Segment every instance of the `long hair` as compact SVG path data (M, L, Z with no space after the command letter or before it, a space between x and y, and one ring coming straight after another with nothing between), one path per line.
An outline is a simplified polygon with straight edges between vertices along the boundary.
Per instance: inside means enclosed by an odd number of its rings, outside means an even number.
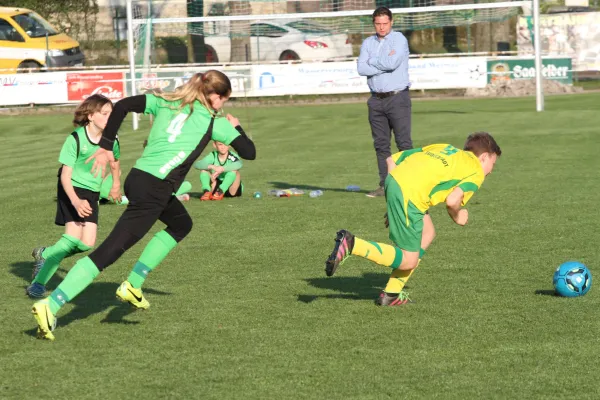
M222 72L215 70L209 70L203 74L199 73L194 74L185 84L179 87L172 92L163 92L154 91L153 94L168 101L176 102L180 102L178 109L180 110L189 105L190 109L190 116L193 111L194 102L199 101L213 116L215 113L209 100L209 95L215 93L222 97L229 97L232 91L231 87L231 83L228 77Z
M89 116L90 115L100 111L107 104L112 104L111 100L104 96L99 94L95 94L90 96L77 106L74 115L73 123L75 127L86 126L90 123Z

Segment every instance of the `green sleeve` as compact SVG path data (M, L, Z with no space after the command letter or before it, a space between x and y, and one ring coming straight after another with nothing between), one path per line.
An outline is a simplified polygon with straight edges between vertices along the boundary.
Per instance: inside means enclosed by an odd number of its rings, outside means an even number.
M146 107L144 113L145 114L151 114L156 115L158 106L159 98L153 94L146 94Z
M76 161L78 156L77 151L77 144L75 138L71 135L70 135L65 141L61 150L58 161L62 164L67 166L74 167Z
M230 153L228 156L228 161L224 167L224 172L236 171L237 170L241 169L243 165L241 158L236 154L230 151Z
M207 170L209 165L214 165L214 152L211 152L205 157L201 160L196 162L194 166L196 169L203 170Z
M398 153L392 154L392 158L397 166L398 165L408 157L413 154L418 153L423 151L422 148L414 148L416 149L411 149L402 151Z
M235 162L233 162L225 166L224 167L224 172L226 172L235 171L241 169L243 165L243 164L240 159L239 161Z
M217 117L214 122L212 135L212 139L218 141L227 145L230 145L232 141L240 135L240 134L231 124L226 118L222 117Z
M119 160L120 158L120 144L118 138L119 137L117 137L114 142L113 149L113 153L115 160Z
M461 181L457 186L464 192L462 204L460 204L464 207L472 197L478 190L483 182L484 177L483 174L476 174Z

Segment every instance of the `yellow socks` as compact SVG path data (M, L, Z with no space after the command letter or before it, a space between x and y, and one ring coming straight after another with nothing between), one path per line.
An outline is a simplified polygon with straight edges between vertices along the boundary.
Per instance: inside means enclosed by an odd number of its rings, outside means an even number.
M387 293L401 293L406 283L416 269L419 265L424 254L425 254L425 250L421 248L420 253L420 257L416 267L411 270L403 270L397 269L393 270L386 286L384 290Z
M402 270L398 269L402 261L403 255L401 249L387 244L368 241L355 237L354 242L354 246L352 250L352 255L363 257L380 265L393 268L390 278L384 290L386 293L401 293L406 283L416 268L411 270ZM426 250L421 249L417 266L419 265Z
M376 263L387 267L396 268L401 264L403 255L401 249L387 244L368 241L355 237L354 242L354 246L352 251L352 255L356 255L367 259Z
M392 271L392 273L384 290L387 293L401 293L406 283L416 268L409 270L404 270L396 269ZM420 259L419 262L420 265Z

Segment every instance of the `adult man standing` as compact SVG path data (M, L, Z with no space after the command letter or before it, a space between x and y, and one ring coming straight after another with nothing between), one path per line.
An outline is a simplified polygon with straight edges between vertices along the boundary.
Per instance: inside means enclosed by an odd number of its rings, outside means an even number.
M402 33L392 31L392 13L387 7L378 7L373 14L373 21L377 35L369 37L363 42L358 60L358 71L359 75L368 77L367 82L372 94L367 103L369 110L369 119L377 158L379 173L379 187L366 196L373 197L384 196L384 183L388 173L386 159L391 156L391 129L393 129L396 145L400 151L412 148L411 131L411 101L409 93L410 85L408 71L409 49L407 40Z

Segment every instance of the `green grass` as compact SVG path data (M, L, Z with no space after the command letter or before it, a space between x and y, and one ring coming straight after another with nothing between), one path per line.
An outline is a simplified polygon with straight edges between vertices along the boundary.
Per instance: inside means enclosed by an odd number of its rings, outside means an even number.
M575 87L576 86L580 86L585 90L600 90L600 80L581 80L579 81L574 82Z
M581 260L598 275L600 224L597 209L600 142L600 94L547 97L545 113L534 113L534 98L413 102L413 136L416 147L441 141L461 145L468 131L487 130L495 135L504 152L495 170L469 204L471 221L465 229L452 224L442 207L431 210L438 236L408 286L415 305L392 309L378 308L372 303L387 280L388 270L360 258L349 259L332 279L322 272L337 229L344 228L371 240L388 241L383 223L384 201L343 190L350 183L372 190L378 181L365 104L234 109L251 132L258 148L258 159L241 169L247 192L261 191L266 197L203 203L195 199L186 205L196 224L193 231L149 278L144 289L152 305L149 311L133 313L114 298L116 287L126 277L150 235L97 278L90 287L60 312L55 343L37 341L30 300L23 295L31 270L31 248L56 241L63 231L54 225L57 154L70 129L68 115L0 118L1 159L0 200L1 264L0 399L21 399L45 396L69 399L118 398L280 399L491 398L593 398L600 397L598 336L600 291L596 288L583 298L567 299L550 296L555 266L569 259ZM148 130L146 121L136 133L125 123L120 134L125 174L134 163ZM268 198L265 192L277 187L323 188L322 198ZM123 210L121 206L101 206L99 239L106 236ZM75 260L67 259L49 286L55 287ZM191 171L189 178L198 191L198 173Z

